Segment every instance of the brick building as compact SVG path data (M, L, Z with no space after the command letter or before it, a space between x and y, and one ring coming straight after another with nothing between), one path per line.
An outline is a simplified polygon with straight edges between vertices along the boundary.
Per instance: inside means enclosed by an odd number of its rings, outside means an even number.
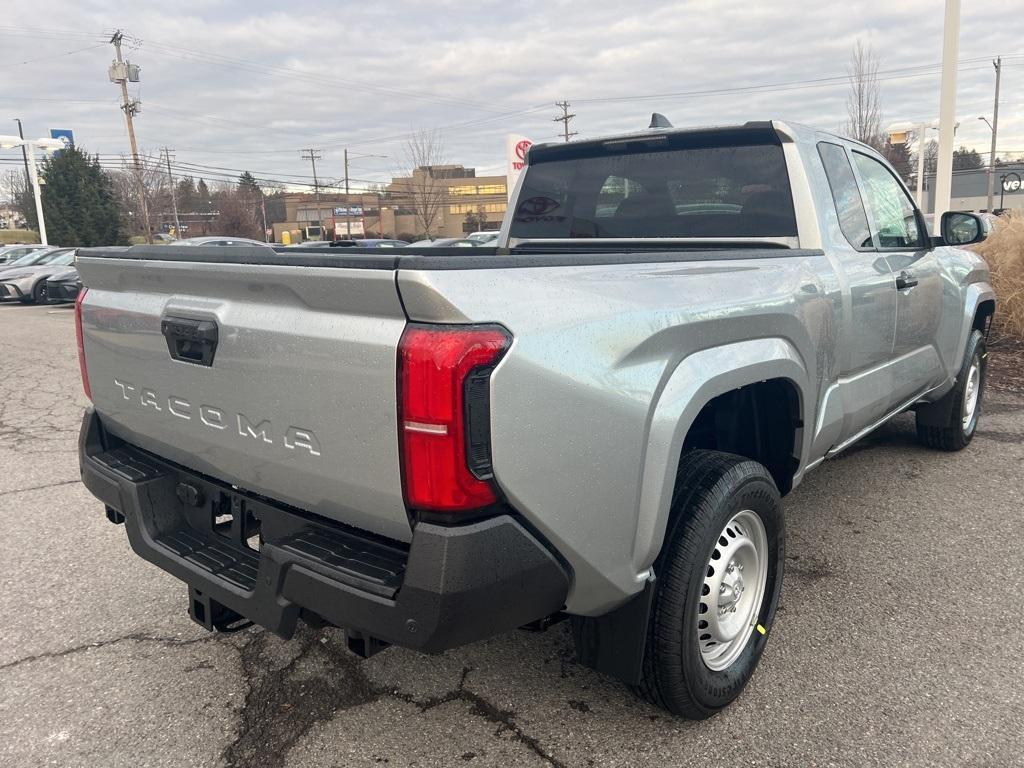
M425 221L429 220L429 234L434 237L460 237L479 229L499 229L506 210L507 192L505 176L477 176L475 170L457 164L419 167L412 176L395 178L379 191L344 194L321 192L319 206L313 193L284 194L284 219L272 223L274 240L281 241L282 232L301 233L318 223L324 228L324 239L352 237L393 237L418 238L425 234Z

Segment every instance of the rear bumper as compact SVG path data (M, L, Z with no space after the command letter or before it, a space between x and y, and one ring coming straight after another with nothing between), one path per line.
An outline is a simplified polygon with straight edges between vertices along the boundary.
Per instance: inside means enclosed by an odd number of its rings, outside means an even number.
M123 515L130 545L137 554L190 585L194 604L197 595L289 638L303 609L337 626L404 647L434 652L480 640L550 615L563 607L571 579L559 561L510 514L460 526L417 524L409 547L259 497L197 474L107 436L97 415L91 408L85 414L78 445L84 485L108 507ZM252 537L258 525L261 541Z

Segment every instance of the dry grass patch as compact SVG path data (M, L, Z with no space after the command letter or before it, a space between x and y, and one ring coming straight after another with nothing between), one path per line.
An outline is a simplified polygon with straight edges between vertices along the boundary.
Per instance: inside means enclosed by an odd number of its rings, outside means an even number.
M993 286L997 295L997 317L1001 332L1024 339L1024 214L1017 211L1001 216L988 240L975 246L975 250L986 259L991 269Z

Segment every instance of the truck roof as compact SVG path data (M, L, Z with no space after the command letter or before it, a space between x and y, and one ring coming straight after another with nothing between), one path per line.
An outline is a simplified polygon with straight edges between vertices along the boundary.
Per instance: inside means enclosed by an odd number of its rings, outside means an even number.
M746 136L751 139L765 141L781 135L794 140L816 141L825 136L856 144L874 151L870 146L850 137L842 136L834 132L795 122L778 119L752 120L736 124L697 126L678 126L666 125L657 118L665 119L655 112L650 126L639 130L606 135L567 142L547 142L534 144L530 149L530 155L534 157L570 147L585 147L620 141L642 140L653 136L684 135L689 134L698 137L720 136L725 140L735 140Z

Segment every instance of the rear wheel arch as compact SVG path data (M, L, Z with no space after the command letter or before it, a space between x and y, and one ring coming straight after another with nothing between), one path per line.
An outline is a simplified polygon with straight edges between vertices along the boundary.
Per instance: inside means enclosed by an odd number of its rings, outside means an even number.
M752 383L717 396L704 405L688 429L680 458L681 463L689 450L702 449L721 451L757 461L769 470L781 495L787 494L793 487L793 480L800 464L803 423L803 404L800 389L790 378L773 378Z
M663 388L652 414L643 464L634 563L638 573L649 567L661 551L669 521L672 497L685 447L727 451L765 464L783 495L790 489L806 454L809 431L805 427L813 418L809 410L813 404L807 372L800 354L789 341L779 338L765 338L739 342L698 352L682 361ZM775 433L772 444L775 448L766 458L764 454L727 443L710 444L695 438L694 427L711 412L728 413L722 406L731 401L756 402L758 414L781 403L777 416L786 415L784 434Z

